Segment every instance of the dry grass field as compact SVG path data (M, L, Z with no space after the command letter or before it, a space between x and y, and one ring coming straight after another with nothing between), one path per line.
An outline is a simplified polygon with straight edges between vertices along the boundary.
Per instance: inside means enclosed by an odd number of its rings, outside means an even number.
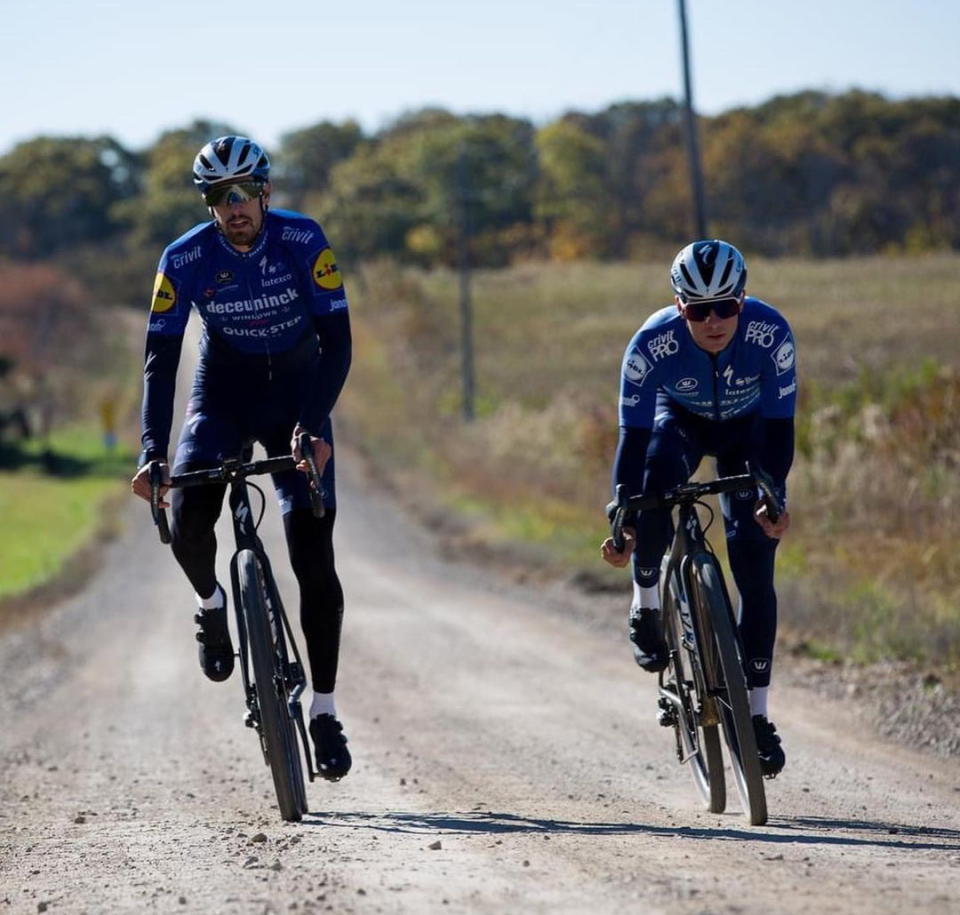
M449 272L420 273L384 263L367 265L350 286L357 349L352 375L341 402L341 426L384 474L413 495L425 511L450 513L457 521L462 543L481 549L501 549L531 566L574 574L601 586L621 586L596 559L617 431L617 386L622 349L648 314L670 301L666 263L529 265L472 274L477 418L470 424L462 420L459 346L458 276ZM750 259L748 291L781 309L795 329L801 377L798 453L789 482L794 528L781 549L781 579L793 634L821 654L841 653L865 660L888 656L913 658L955 673L960 666L960 568L955 554L960 503L960 356L958 352L960 257L945 254L911 258L873 258L825 262Z

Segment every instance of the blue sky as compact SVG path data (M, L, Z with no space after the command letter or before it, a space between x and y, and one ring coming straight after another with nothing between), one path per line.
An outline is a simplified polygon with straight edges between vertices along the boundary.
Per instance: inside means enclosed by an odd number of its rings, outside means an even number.
M180 0L50 0L35 4L17 4L5 12L3 62L6 79L0 118L0 154L37 135L110 135L134 150L148 146L165 130L183 126L200 117L229 123L269 147L285 132L322 121L355 118L370 132L406 111L435 104L459 113L499 111L546 123L570 109L596 111L615 101L682 96L677 0L378 0L203 3ZM707 115L808 87L839 91L855 86L897 96L960 94L960 4L950 0L825 0L687 0L696 107Z

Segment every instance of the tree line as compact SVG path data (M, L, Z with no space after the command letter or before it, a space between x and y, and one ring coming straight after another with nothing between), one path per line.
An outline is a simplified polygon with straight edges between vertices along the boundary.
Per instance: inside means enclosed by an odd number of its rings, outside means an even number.
M495 266L526 259L625 259L679 246L691 236L693 224L681 105L672 99L614 104L597 113L571 112L545 125L500 114L458 116L438 108L405 114L371 135L353 121L321 123L286 134L271 152L275 181L274 204L306 211L323 222L343 259L389 256L425 266L454 265L462 239L468 238L472 264ZM960 98L924 97L896 101L860 90L837 94L808 91L698 119L710 233L731 238L751 253L824 257L880 252L960 249ZM8 214L0 226L0 257L30 261L56 257L84 272L107 269L121 296L127 280L122 263L154 262L163 246L206 216L188 176L195 152L212 137L236 131L228 124L201 121L165 133L147 150L129 150L111 137L40 137L22 143L0 159L0 187Z

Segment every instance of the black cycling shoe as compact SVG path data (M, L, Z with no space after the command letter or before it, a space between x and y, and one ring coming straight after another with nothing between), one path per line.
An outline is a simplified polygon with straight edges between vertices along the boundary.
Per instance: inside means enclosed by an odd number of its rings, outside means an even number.
M227 622L226 598L224 594L224 607L209 609L199 609L193 618L200 628L196 635L196 639L200 643L199 650L200 665L205 675L212 680L221 682L230 676L234 668L234 653Z
M634 657L637 664L646 672L657 673L665 669L669 660L669 650L663 633L660 610L632 607L629 615L630 640L633 644Z
M761 771L766 778L774 778L783 768L785 764L785 754L781 746L781 738L777 735L775 725L762 715L753 715L752 722L755 734Z
M310 720L309 730L315 746L317 767L321 776L328 781L338 781L347 775L352 765L351 755L346 746L347 740L343 733L343 725L331 714L323 714Z

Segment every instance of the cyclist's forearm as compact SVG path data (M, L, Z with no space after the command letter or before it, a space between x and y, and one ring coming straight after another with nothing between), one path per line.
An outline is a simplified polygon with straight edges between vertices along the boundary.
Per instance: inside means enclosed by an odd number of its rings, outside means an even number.
M142 421L142 447L141 464L150 460L166 460L172 423L177 370L182 346L182 337L162 337L148 336L144 370L144 391L141 417Z
M785 494L786 480L793 461L795 446L795 435L794 418L764 418L763 423L763 446L761 458L761 469L771 477L776 486Z
M315 434L321 429L336 403L348 375L352 359L352 339L349 321L346 313L313 319L320 343L321 353L318 369L300 415L300 426Z
M652 430L635 427L621 427L619 440L613 466L612 479L613 491L618 484L625 484L630 495L641 494L646 462L646 454Z

